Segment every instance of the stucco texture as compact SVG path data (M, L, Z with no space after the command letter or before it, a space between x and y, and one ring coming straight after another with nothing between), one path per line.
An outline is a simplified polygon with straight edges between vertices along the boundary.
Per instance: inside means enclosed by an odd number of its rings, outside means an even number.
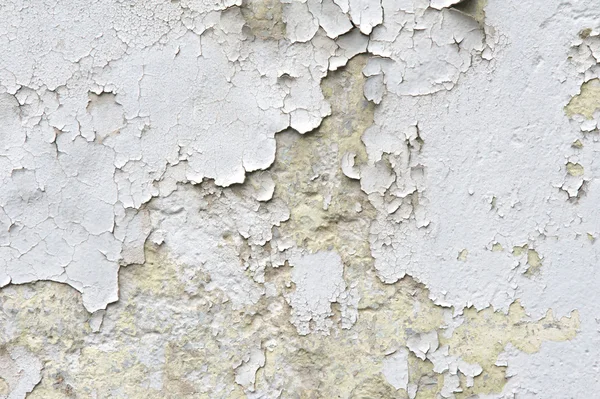
M600 6L596 0L215 0L4 0L0 2L0 399L140 398L361 399L590 399L600 393L600 185Z

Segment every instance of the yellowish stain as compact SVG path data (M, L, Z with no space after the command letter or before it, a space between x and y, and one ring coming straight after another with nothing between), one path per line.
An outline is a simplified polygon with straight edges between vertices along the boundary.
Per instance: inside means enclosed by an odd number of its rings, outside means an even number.
M566 116L571 117L577 114L584 116L587 119L593 119L594 114L600 107L600 79L593 79L582 84L580 91L580 93L572 98L565 108Z
M528 245L526 244L522 246L514 246L512 252L513 255L517 257L518 257L525 253L525 252L528 248Z
M345 274L349 280L359 281L365 270L370 270L373 262L370 251L368 235L370 223L376 216L375 210L358 182L347 177L342 173L340 165L343 156L348 152L356 154L355 161L358 166L367 160L366 149L361 140L362 133L373 123L374 105L365 99L363 93L365 79L362 72L367 60L367 56L357 56L349 61L347 66L329 74L321 83L324 96L331 105L331 113L316 130L302 136L292 132L277 134L277 156L271 171L276 184L274 197L284 200L290 210L290 219L281 225L280 230L283 235L289 235L298 246L314 252L333 249L339 253L346 267Z
M283 7L281 2L277 0L244 0L242 3L241 12L244 19L252 34L261 39L270 39L279 40L285 38L286 28L282 18L283 14Z
M3 378L0 377L0 395L7 395L10 393L8 384L6 382Z
M531 276L537 274L543 265L541 260L543 259L535 249L530 248L528 244L524 244L523 246L514 246L512 252L513 256L520 257L526 254L526 261L527 269L525 272L525 276Z
M465 398L475 394L483 394L500 393L505 383L505 368L494 365L499 355L509 343L525 353L533 353L539 351L543 341L562 341L574 339L580 324L579 315L576 310L568 317L555 319L551 310L540 320L530 320L518 300L511 305L508 314L488 308L478 312L473 308L465 309L464 314L465 319L462 325L456 329L450 339L440 339L441 343L449 345L451 354L460 355L466 362L479 364L483 369L483 373L474 379L474 386L467 389L456 397Z
M527 263L529 267L528 268L526 273L527 275L531 275L535 274L539 271L542 266L542 260L540 256L536 250L532 249L528 249L527 254Z
M566 166L568 174L575 177L582 176L584 175L584 168L581 164L577 163L568 162Z

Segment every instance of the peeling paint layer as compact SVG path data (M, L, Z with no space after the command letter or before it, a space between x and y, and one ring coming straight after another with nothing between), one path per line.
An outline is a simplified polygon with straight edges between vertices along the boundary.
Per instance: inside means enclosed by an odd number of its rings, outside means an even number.
M600 353L596 265L600 227L597 149L600 118L600 10L593 1L561 2L478 0L316 0L40 1L6 0L0 7L0 328L0 398L457 398L582 398L600 390L596 369Z

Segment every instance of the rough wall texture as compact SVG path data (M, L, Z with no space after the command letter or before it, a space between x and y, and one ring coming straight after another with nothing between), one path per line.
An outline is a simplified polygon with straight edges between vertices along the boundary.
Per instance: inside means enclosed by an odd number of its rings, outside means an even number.
M594 398L600 390L600 249L600 163L600 7L597 1L464 0L6 0L0 2L0 289L0 398L516 398Z

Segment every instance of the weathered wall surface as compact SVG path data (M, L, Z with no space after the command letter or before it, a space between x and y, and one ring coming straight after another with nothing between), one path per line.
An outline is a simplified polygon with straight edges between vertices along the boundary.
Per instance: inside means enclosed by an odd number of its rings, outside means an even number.
M464 0L4 0L0 8L0 399L94 398L594 398L600 390L600 284L599 263L600 204L600 6L596 1Z

